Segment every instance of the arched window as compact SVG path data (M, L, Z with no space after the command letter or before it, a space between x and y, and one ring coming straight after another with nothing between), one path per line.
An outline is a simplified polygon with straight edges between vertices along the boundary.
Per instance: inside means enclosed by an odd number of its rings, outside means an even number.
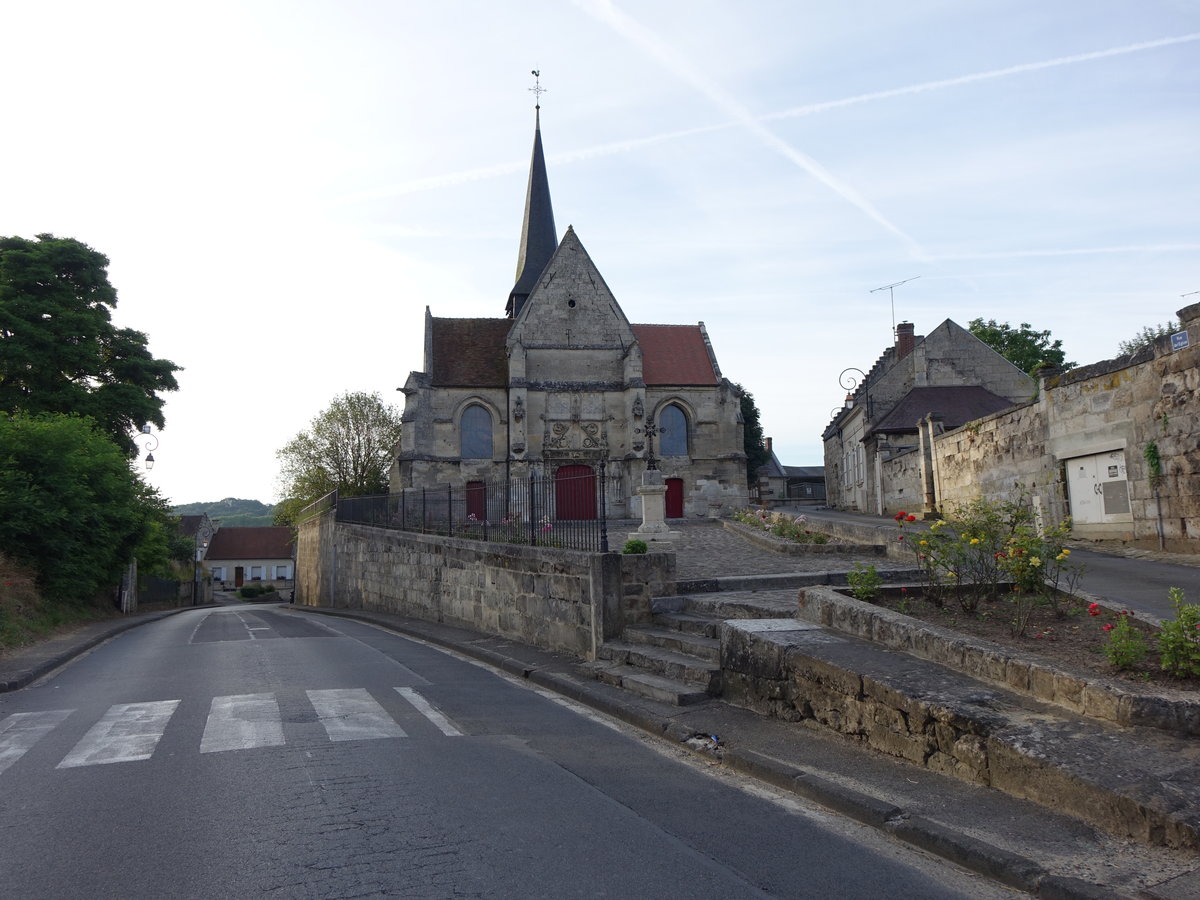
M464 410L460 423L460 457L464 459L491 459L493 455L492 416L487 409L479 405L471 405Z
M659 447L660 456L688 456L687 421L686 415L678 406L672 405L664 406L658 415Z

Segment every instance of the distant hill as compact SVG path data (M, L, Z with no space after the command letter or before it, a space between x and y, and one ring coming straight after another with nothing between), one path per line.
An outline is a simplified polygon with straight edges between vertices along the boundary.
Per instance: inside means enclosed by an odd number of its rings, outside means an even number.
M196 515L207 514L210 519L217 520L224 526L261 526L273 524L275 506L248 499L226 498L220 501L189 503L172 507L171 512L175 515Z

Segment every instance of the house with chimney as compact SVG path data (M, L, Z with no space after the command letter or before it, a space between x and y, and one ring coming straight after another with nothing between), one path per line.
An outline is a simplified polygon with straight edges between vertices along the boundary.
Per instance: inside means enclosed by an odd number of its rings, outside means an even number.
M519 484L531 475L572 487L553 493L552 518L595 519L602 507L610 518L636 518L642 513L638 488L648 467L662 472L667 518L724 515L748 503L739 391L723 375L704 324L631 324L573 227L568 226L560 242L555 226L537 111L534 140L514 286L508 293L504 318L440 318L425 308L423 369L410 373L404 387L403 431L391 473L391 492L447 486L464 491L469 515L484 519L483 499L496 485Z
M1030 400L1037 392L1037 382L954 321L947 319L927 335L917 336L912 322L897 324L895 344L885 349L867 372L850 367L843 374L852 373L845 403L823 432L827 504L832 507L881 515L902 507L921 509L925 498L921 487L928 472L923 468L922 437L939 434ZM911 468L907 477L884 478L885 462L889 472L902 473Z

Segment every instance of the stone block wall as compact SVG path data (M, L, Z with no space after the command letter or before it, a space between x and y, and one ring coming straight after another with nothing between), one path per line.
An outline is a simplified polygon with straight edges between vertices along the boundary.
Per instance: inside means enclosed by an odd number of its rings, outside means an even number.
M626 622L648 618L650 597L674 592L674 557L668 553L629 556L485 542L335 523L331 514L300 525L297 547L297 604L374 610L459 626L590 659L599 645L620 633Z

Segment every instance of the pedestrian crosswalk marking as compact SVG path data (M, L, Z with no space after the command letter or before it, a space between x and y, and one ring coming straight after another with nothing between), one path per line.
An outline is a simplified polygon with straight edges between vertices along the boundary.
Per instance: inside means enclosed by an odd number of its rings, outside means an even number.
M364 689L332 689L328 690L310 690L306 692L330 741L364 740L407 736L377 701Z
M201 753L248 749L266 746L277 746L285 744L279 708L274 695L270 693L225 696L213 698L200 747Z
M151 759L181 700L114 704L97 720L56 767L61 769ZM277 694L266 692L213 697L200 741L200 753L284 746L287 742ZM409 737L402 727L366 689L332 689L305 691L328 740L338 742ZM78 711L67 709L13 713L0 718L0 774L13 765L41 740ZM411 687L395 687L396 692L446 737L464 736L465 732L423 695Z
M57 767L65 768L148 759L153 753L169 720L181 701L172 700L114 705L84 736Z
M0 774L30 749L43 737L68 717L74 710L54 710L41 712L15 713L0 723Z
M429 703L421 694L409 687L397 687L396 691L410 703L427 719L437 727L447 736L462 736L462 732L443 714Z

